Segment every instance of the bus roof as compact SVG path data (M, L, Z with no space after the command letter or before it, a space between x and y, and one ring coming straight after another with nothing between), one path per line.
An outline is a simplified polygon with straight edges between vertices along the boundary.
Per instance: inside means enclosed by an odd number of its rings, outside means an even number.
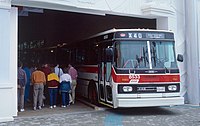
M124 32L122 31L127 32L133 31L136 32L160 32L173 33L172 31L166 30L162 30L148 29L116 29L115 28L102 32L98 33L89 37L89 38L93 38L99 36L108 34L118 32Z

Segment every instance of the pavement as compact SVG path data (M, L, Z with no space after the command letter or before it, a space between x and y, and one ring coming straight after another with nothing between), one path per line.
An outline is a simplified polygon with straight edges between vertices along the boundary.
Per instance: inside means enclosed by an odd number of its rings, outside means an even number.
M25 111L23 112L18 112L18 117L15 118L26 117L41 116L56 114L61 114L68 113L66 114L74 113L78 112L78 113L90 111L94 111L94 109L88 102L88 104L80 102L81 101L77 101L76 103L69 106L70 107L63 108L59 106L55 107L57 108L50 109L49 106L50 105L45 105L41 110L37 109L35 112L30 106L26 107Z
M0 123L0 126L200 126L200 106L195 106L187 105L168 107L160 107L138 108L125 108L113 109L104 107L100 107L100 109L96 109L81 102L76 102L75 104L70 106L66 108L57 107L53 109L46 107L41 110L34 111L29 109L24 112L20 112L13 122Z

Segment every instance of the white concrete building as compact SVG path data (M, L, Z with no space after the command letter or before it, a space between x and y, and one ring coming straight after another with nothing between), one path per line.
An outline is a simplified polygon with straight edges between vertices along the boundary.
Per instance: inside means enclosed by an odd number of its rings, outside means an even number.
M18 35L18 13L17 8L11 6L13 5L24 6L56 10L60 10L72 12L85 13L97 15L104 15L109 14L125 16L131 17L152 18L156 19L157 29L161 29L170 30L174 31L175 35L176 43L176 52L184 55L184 63L179 63L179 67L181 71L182 92L181 92L185 97L186 104L187 103L195 105L199 105L200 101L200 85L199 81L200 77L200 57L199 53L200 43L200 0L116 0L56 0L0 0L0 69L0 122L7 121L12 121L14 116L17 116L17 65Z

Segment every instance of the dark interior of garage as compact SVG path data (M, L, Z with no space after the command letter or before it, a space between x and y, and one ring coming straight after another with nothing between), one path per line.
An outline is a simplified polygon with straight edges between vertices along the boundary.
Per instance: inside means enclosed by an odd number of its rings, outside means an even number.
M73 43L83 39L100 32L114 28L137 28L152 29L156 29L156 19L147 19L131 17L111 15L107 15L103 16L87 14L70 12L59 11L49 10L43 10L43 13L36 13L30 12L25 16L19 16L18 21L18 28L19 60L30 64L34 63L38 63L40 64L45 63L49 63L53 64L58 63L65 63L68 61L62 58L67 56L57 50L58 46L67 44L73 42Z

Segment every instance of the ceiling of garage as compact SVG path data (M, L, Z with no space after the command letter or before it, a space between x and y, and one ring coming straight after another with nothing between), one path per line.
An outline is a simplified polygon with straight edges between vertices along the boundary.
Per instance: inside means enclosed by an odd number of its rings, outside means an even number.
M101 16L86 14L69 12L59 11L47 10L43 10L43 13L29 13L28 16L19 16L19 43L26 42L28 42L36 40L44 40L47 46L51 46L56 45L60 43L64 43L73 42L77 41L92 35L102 31L107 30L113 28L142 28L155 29L156 27L156 20L154 19L146 19L130 17L121 16L117 16L111 15Z

